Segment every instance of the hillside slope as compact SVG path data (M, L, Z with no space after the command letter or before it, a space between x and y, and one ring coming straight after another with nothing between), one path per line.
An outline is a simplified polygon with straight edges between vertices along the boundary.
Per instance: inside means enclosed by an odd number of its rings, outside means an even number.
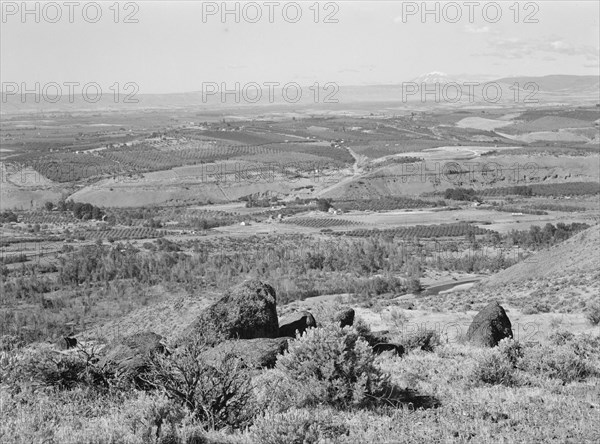
M519 263L496 274L468 289L435 295L420 297L417 302L420 309L425 310L450 311L460 311L479 310L492 301L497 301L514 311L511 319L518 311L520 316L542 314L560 319L567 319L558 315L586 313L592 304L598 304L600 292L600 225L595 225L565 241L546 250L538 253ZM581 317L578 329L587 325L586 321ZM525 321L521 318L524 328L530 320ZM539 328L539 318L533 323Z
M483 286L493 286L504 285L529 280L537 280L547 278L569 277L581 273L588 275L597 273L600 268L600 225L596 225L565 241L546 250L533 255L525 261L517 264L502 271L489 278Z

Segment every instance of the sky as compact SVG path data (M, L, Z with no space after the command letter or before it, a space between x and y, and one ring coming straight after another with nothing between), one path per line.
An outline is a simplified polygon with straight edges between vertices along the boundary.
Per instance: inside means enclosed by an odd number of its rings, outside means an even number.
M497 3L482 1L471 7L468 2L427 2L430 13L422 17L422 2L380 1L313 2L227 2L226 8L234 11L222 17L223 2L153 1L120 2L116 8L112 0L108 2L77 2L72 8L61 1L53 3L31 2L26 5L32 11L24 16L21 2L2 2L2 21L0 25L0 80L30 87L36 83L95 82L107 90L111 85L135 82L140 94L197 91L210 82L232 86L236 83L297 82L303 85L334 83L341 85L398 84L435 70L463 78L488 80L508 76L537 76L553 74L599 75L600 1L554 1L526 2L501 1Z

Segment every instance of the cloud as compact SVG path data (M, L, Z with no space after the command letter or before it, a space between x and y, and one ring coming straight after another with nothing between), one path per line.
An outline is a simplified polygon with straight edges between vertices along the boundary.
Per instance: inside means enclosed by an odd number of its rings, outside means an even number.
M467 25L466 27L465 25L465 31L468 33L480 34L481 33L489 33L490 31L490 27L488 26L478 27L480 28L475 27L471 25Z
M577 56L584 57L587 62L597 62L600 58L599 54L600 50L596 47L589 45L576 45L562 39L551 37L546 39L496 38L488 42L490 50L483 53L473 54L479 56L486 56L501 57L511 59L540 58L538 59L548 60L553 57L561 56L573 57Z

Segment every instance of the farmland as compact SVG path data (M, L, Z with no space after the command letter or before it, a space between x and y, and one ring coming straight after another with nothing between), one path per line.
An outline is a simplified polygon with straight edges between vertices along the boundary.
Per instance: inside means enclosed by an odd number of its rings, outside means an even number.
M468 235L481 235L493 233L492 231L474 226L470 224L462 223L456 224L427 225L376 230L359 229L342 233L347 236L358 237L368 237L377 234L388 236L403 238L415 238L419 239L424 238L464 237Z
M352 221L341 219L311 218L289 218L291 219L286 219L283 223L296 225L305 227L314 228L328 228L332 227L343 226L355 225L358 223Z
M507 187L485 189L478 192L483 196L495 196L518 195L547 196L555 196L559 197L572 196L578 196L595 195L600 194L600 184L596 182L568 182L570 183L546 184L536 184L527 186Z
M424 208L434 206L437 204L430 201L398 197L396 198L388 198L384 197L379 199L367 200L335 201L335 207L347 211L353 210L358 211L386 211L407 208Z
M111 112L73 117L52 115L47 129L35 116L4 122L0 134L8 143L0 158L2 177L0 271L3 296L0 306L1 337L20 344L57 343L67 334L106 344L123 334L149 330L171 338L181 334L214 297L250 277L274 284L280 315L308 306L320 323L339 302L350 305L372 328L397 331L412 323L459 323L471 318L488 300L505 297L511 321L541 324L546 331L556 331L553 313L561 313L561 322L578 332L590 331L585 317L592 306L595 274L542 278L539 285L517 284L482 290L476 283L519 266L528 266L537 255L585 234L600 222L598 149L596 142L595 109L505 109L459 109L322 115L305 112L262 114L258 119L249 111L234 116L182 109L146 112ZM409 361L420 375L428 352L411 352L402 361L383 358L383 366ZM540 134L557 128L578 136L572 140L535 142ZM456 367L479 360L460 351ZM534 333L515 323L515 334L530 339ZM16 132L23 119L31 119L31 128ZM411 381L418 376L406 373L401 377ZM448 359L432 355L445 366ZM575 264L572 251L567 259Z

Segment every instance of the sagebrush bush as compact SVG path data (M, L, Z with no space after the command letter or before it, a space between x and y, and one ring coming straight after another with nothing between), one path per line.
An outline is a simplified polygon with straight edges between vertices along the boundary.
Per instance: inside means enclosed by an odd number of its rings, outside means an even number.
M8 352L23 346L24 342L17 336L8 334L0 336L0 352L5 351L3 352Z
M291 342L288 351L278 359L275 369L265 373L258 380L259 404L279 411L292 407L301 407L318 404L326 404L342 408L350 406L362 406L371 401L373 395L380 392L389 385L389 376L385 374L375 365L372 350L353 328L330 326L310 329L296 341Z
M90 361L90 355L80 350L64 353L43 345L38 345L25 349L12 351L3 358L0 368L0 382L14 385L23 382L27 382L37 386L50 386L62 389L70 389L79 385L86 386L106 386L104 374Z
M367 336L372 334L370 326L361 318L357 316L354 321L353 326L354 329L360 337L364 338Z
M209 348L200 335L173 350L169 355L154 355L151 359L149 383L159 390L163 390L183 405L208 428L217 429L228 427L239 428L250 424L253 414L252 389L249 371L244 365L242 361L231 354L227 354L217 363L207 364L201 355Z
M497 350L515 369L519 361L519 360L523 358L523 348L521 344L517 341L511 338L504 338L497 344Z
M156 442L161 443L174 442L178 443L181 441L176 441L178 426L187 419L188 413L185 408L173 400L168 398L164 393L157 392L149 393L134 391L131 394L132 398L120 406L120 417L125 424L146 442Z
M574 347L569 344L563 345L546 345L526 347L524 350L524 355L517 367L534 375L555 379L559 379L566 383L574 381L582 381L589 377L597 374L596 369L587 361L585 357L577 353Z
M571 342L575 336L573 333L566 330L556 330L551 333L548 337L548 339L552 344L557 345L564 345Z
M350 432L347 426L334 416L333 411L322 409L300 409L292 408L285 412L277 413L268 411L256 419L251 429L251 434L258 444L313 444L329 442Z
M591 325L596 326L600 323L600 305L599 303L595 303L588 307L586 311L586 317Z
M425 351L432 351L442 343L438 332L430 329L419 329L413 332L405 332L399 342L404 348L407 351L418 349Z
M397 328L401 328L407 323L409 318L403 311L396 308L392 308L384 317L390 323Z
M515 369L508 356L496 348L482 350L476 358L476 364L472 373L472 381L476 384L480 382L486 384L512 386L516 384Z
M573 337L569 344L577 355L591 362L596 362L597 367L600 368L600 335L585 334L581 334Z

